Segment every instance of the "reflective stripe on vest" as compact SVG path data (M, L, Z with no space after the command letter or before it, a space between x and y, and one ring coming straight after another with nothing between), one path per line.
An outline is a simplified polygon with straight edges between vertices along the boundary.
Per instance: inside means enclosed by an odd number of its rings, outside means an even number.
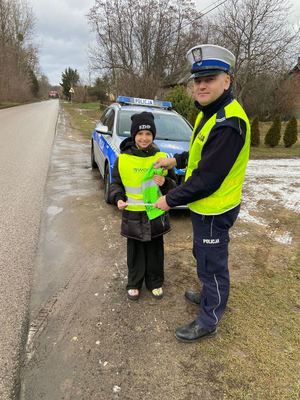
M143 205L138 205L144 203L143 199L142 188L142 180L147 170L155 163L157 159L167 157L167 154L163 152L157 152L155 155L147 157L140 157L132 155L126 154L120 154L118 163L119 171L122 182L125 189L128 205L125 210L136 211L146 211L146 207ZM156 185L153 181L144 182L145 185Z
M242 187L244 180L247 164L249 159L250 141L250 126L248 118L245 112L239 103L235 99L231 103L224 107L225 114L225 118L237 117L245 121L246 125L246 133L245 142L234 164L229 173L217 191L207 197L188 204L188 208L197 213L207 215L215 215L220 214L229 210L240 204L242 193ZM201 111L197 118L191 139L188 164L186 171L185 181L192 175L193 170L197 168L198 164L201 159L203 147L207 140L212 129L215 125L217 121L217 114L214 114L204 125L194 139L195 132L203 116Z

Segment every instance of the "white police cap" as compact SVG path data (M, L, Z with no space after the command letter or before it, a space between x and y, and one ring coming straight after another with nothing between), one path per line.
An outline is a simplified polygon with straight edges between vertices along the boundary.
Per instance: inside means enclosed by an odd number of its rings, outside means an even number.
M227 73L231 73L234 67L235 63L235 57L230 51L223 47L215 45L207 44L199 45L192 48L187 52L186 56L188 60L192 66L190 79L196 78L202 76L207 76L216 75L223 72Z

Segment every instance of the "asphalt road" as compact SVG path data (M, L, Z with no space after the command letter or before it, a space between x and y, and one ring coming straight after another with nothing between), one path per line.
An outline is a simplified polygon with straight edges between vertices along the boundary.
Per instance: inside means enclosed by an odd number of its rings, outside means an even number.
M58 99L1 110L0 114L0 260L0 400L14 399L19 394L19 370L23 357L23 350L27 332L28 308L33 266L37 248L43 198L43 194L58 114L59 104Z

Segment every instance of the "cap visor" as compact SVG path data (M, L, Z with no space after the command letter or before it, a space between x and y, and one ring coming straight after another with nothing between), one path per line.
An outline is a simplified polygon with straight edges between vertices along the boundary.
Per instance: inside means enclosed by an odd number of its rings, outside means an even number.
M189 80L194 79L199 77L203 77L212 76L218 75L222 73L227 73L227 71L219 70L204 70L193 73L189 78Z

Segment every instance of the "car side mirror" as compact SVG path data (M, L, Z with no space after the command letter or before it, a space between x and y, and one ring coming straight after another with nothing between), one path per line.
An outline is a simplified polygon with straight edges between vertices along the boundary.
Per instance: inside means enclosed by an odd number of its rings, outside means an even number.
M109 128L101 123L98 123L95 128L95 131L98 133L102 134L106 134L111 135L111 132L107 129Z

